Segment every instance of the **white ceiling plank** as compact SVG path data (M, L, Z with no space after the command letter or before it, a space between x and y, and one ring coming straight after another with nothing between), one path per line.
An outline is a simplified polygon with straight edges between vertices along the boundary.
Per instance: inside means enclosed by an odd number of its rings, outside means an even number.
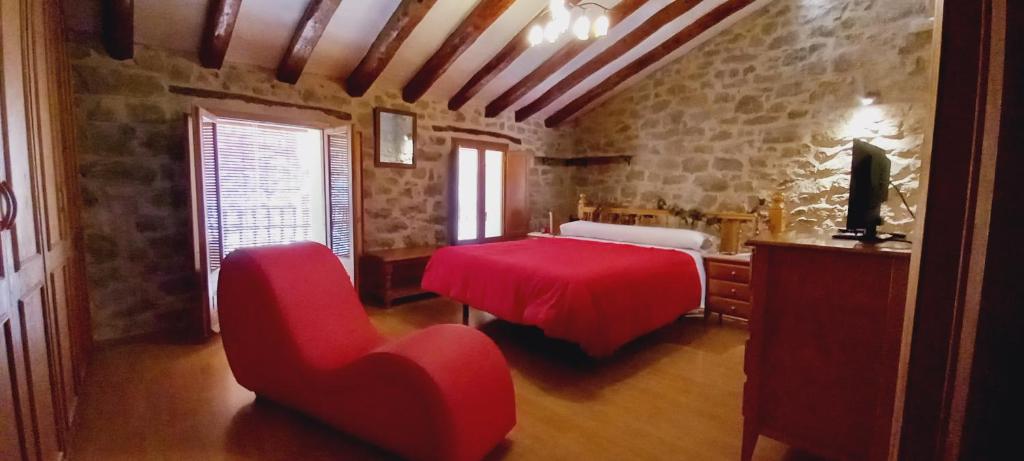
M196 53L200 45L209 2L209 0L179 0L175 1L155 0L136 0L134 9L135 23L135 43L154 47L182 52Z
M399 5L402 0L343 0L310 58L305 72L341 79L346 78L358 64Z
M343 0L311 56L305 72L340 80L345 78L359 62L399 4L401 0ZM276 68L307 5L307 0L244 0L226 60L272 69ZM194 54L198 48L209 0L136 0L136 43ZM438 0L396 54L374 86L398 92L475 6L479 0ZM447 100L479 69L511 40L546 4L548 0L518 0L441 76L426 94L427 98ZM705 0L691 11L657 31L633 49L589 77L532 118L545 118L680 30L724 0ZM596 40L574 59L515 104L508 110L515 110L532 101L549 88L632 30L673 0L651 0L612 29L607 36ZM530 48L498 75L470 101L469 105L481 106L494 99L546 60L563 44L574 39L568 32L558 42ZM701 43L772 0L759 0L711 29L576 114L582 114L657 69L679 58ZM620 0L592 0L610 8Z
M228 62L236 62L275 69L286 51L295 30L308 4L308 0L243 0L239 11L239 15L225 59Z

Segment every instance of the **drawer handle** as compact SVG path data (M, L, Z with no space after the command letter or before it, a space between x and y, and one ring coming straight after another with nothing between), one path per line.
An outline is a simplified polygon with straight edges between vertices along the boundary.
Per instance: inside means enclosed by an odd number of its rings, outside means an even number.
M731 271L730 275L734 277L738 274L737 273L734 269L733 271Z
M732 304L729 308L730 312L734 312L736 309L737 308L733 305Z
M734 288L732 288L731 290L730 288L730 293L735 295L737 292L738 291Z

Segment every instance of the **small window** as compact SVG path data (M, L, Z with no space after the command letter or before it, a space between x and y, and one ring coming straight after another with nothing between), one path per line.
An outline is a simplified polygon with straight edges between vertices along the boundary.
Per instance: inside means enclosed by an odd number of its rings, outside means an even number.
M503 145L478 141L456 139L453 163L455 219L453 233L455 243L472 243L500 239L505 236L504 216L505 200L505 161L508 149Z

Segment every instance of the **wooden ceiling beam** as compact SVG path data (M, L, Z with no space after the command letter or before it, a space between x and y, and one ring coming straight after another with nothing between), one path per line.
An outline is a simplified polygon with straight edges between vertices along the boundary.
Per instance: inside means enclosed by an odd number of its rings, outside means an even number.
M277 80L288 83L296 83L301 75L313 51L342 0L310 0L304 13L297 26L285 55L281 59L277 71Z
M230 41L239 13L242 0L211 0L209 6L199 53L200 62L203 67L217 69L222 67Z
M515 119L520 122L527 119L552 103L586 79L634 48L664 26L684 15L700 3L700 0L678 0L668 4L622 38L605 49L591 60L585 63L554 85L535 100L519 109L515 113Z
M104 45L111 58L118 60L124 60L133 58L134 32L133 16L134 12L134 0L104 0L102 6L102 15L103 39Z
M563 46L537 68L507 90L497 98L486 105L485 112L486 117L495 117L519 100L581 53L591 42L574 40ZM622 0L608 12L609 19L613 27L645 4L648 0Z
M403 0L394 12L369 49L360 62L345 80L346 90L351 96L358 97L364 95L384 70L398 50L414 29L435 4L437 0Z
M546 15L546 9L542 9L535 17L492 58L472 76L454 96L448 101L448 109L454 111L460 109L499 74L506 69L529 48L528 37L530 29L540 18Z
M409 103L418 101L440 77L479 37L494 22L513 4L516 0L481 0L461 23L449 35L441 46L408 82L403 89L403 100Z
M756 0L728 0L701 17L654 48L616 72L600 83L556 112L545 120L545 126L550 127L557 126L596 100L608 93L627 80L665 57L738 11L750 5Z

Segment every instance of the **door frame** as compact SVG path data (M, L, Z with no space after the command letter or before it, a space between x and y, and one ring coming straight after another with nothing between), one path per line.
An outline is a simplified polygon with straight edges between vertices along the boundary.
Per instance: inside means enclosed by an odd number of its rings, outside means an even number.
M1022 142L1022 43L1024 39L1022 4L1011 0L936 1L935 57L932 68L936 101L933 130L926 143L921 188L926 192L917 223L917 236L911 270L890 459L986 459L984 454L1010 448L1015 438L994 436L1010 430L1011 425L1000 424L1000 416L1017 418L1010 399L1021 383L1009 384L1015 351L1006 346L1018 344L1023 312L1011 304L1022 296L1020 284L1009 280L1024 255L1016 239L1020 232L1022 181L1011 176L1022 169L1019 148ZM995 447L979 441L1003 443Z

